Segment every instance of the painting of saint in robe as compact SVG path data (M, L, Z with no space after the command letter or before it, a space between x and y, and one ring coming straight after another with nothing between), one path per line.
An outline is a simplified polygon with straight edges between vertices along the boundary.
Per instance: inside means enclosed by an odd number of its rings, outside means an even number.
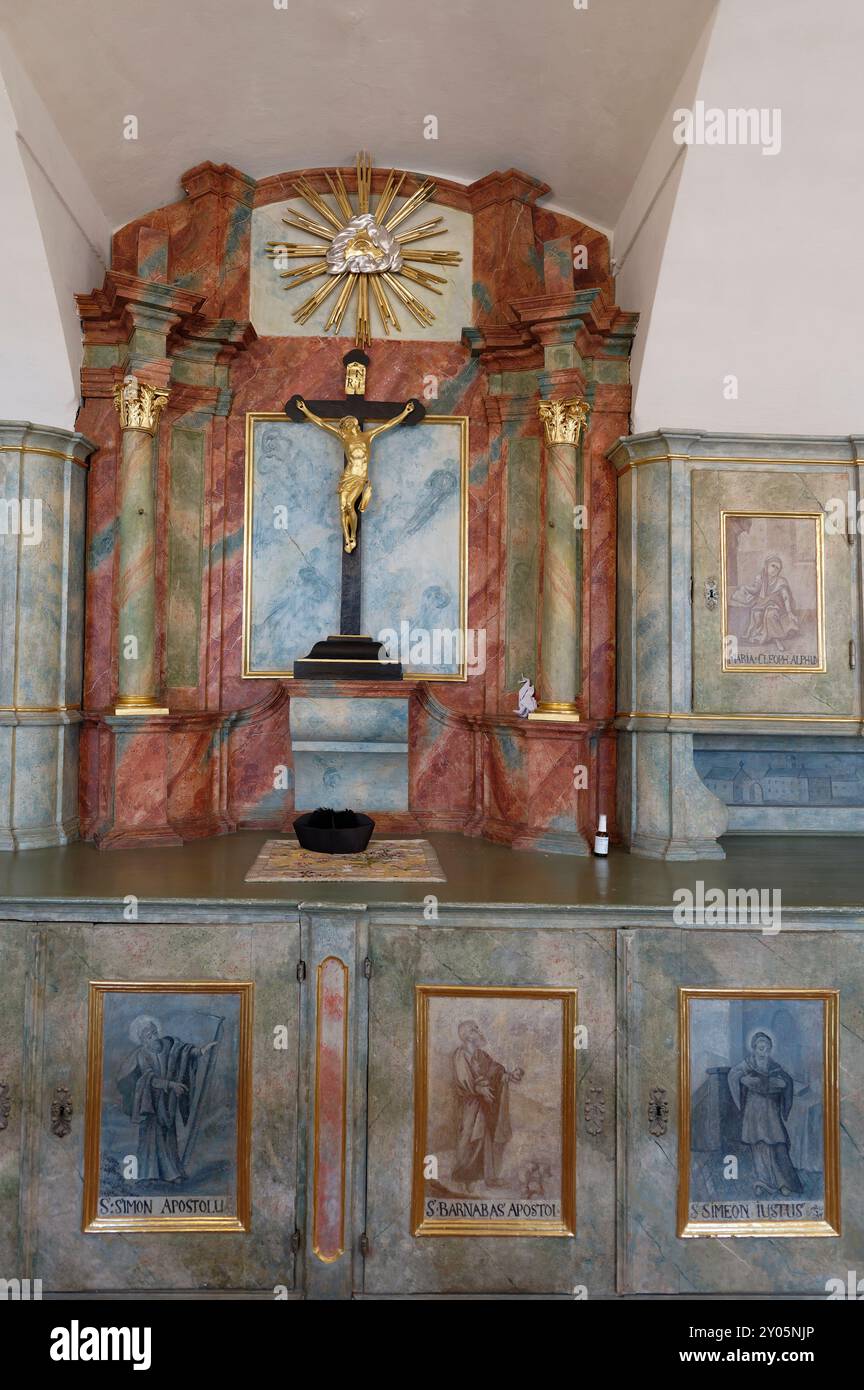
M836 1234L839 1220L839 1181L838 990L681 988L682 1081L680 1099L678 1235L785 1235Z
M728 1080L733 1099L741 1114L741 1142L749 1148L754 1167L754 1192L757 1197L800 1194L805 1188L790 1158L790 1136L785 1125L792 1110L794 1085L792 1076L772 1056L773 1042L766 1032L756 1032L751 1039L747 1056L729 1071Z
M796 669L818 671L825 670L823 582L824 518L821 514L721 513L723 580L723 670L751 669L763 671Z
M415 1069L415 1162L411 1212L415 1234L573 1234L575 1219L575 1067L576 992L575 988L418 985Z
M251 1025L254 985L248 981L155 982L90 981L87 1096L86 1101L83 1229L87 1231L150 1230L248 1230L250 1219L251 1086Z
M799 633L800 624L791 587L783 572L783 559L777 554L769 554L763 562L760 573L751 584L739 586L730 595L730 604L749 609L748 624L742 640L753 645L773 645L778 652L786 652L785 641Z
M215 1040L200 1047L167 1035L161 1035L157 1019L141 1014L130 1025L129 1036L136 1046L121 1067L116 1079L123 1111L138 1128L137 1159L137 1181L155 1181L177 1184L187 1179L178 1144L178 1119L185 1126L189 1124L192 1097L196 1082L200 1060L216 1046Z
M512 1137L509 1088L511 1084L521 1082L524 1072L518 1066L509 1071L486 1051L486 1040L475 1020L465 1020L458 1025L459 1046L454 1050L452 1059L453 1083L457 1095L458 1129L455 1159L451 1175L452 1184L469 1194L475 1182L482 1181L487 1188L503 1187L507 1185L499 1176L505 1148Z

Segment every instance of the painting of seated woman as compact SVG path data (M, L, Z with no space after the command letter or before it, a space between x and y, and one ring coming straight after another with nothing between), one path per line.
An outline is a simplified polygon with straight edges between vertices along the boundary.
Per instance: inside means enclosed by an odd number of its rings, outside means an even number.
M825 670L823 627L823 518L821 514L771 513L760 514L723 512L721 518L724 629L723 670L784 670L818 672Z

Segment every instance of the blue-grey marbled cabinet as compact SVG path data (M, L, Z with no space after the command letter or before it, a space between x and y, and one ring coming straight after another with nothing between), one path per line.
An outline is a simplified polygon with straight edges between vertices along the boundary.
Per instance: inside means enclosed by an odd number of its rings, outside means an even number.
M864 1268L864 1227L862 1145L862 1031L862 939L858 931L796 932L784 929L775 935L746 931L664 929L619 933L618 1031L619 1184L618 1287L621 1293L696 1295L712 1293L826 1296L826 1281ZM679 1079L679 987L746 990L839 988L839 1037L841 1237L677 1237ZM647 1104L658 1088L669 1108L664 1133L650 1126ZM702 1072L730 1061L724 1052L694 1049L694 1063ZM803 1071L795 1077L806 1108L822 1101L818 1075L805 1093ZM742 1187L728 1172L730 1201ZM794 1062L794 1049L785 1048L786 1066ZM764 1017L773 1018L770 999Z
M78 734L83 674L83 579L87 460L95 446L78 433L21 422L0 422L0 850L63 844L77 837Z
M59 920L53 914L85 907L32 898L0 923L0 1080L9 1085L10 1114L0 1137L0 1256L5 1277L42 1277L46 1294L85 1290L235 1291L272 1300L275 1285L316 1297L523 1294L595 1298L613 1294L826 1296L826 1281L864 1270L864 941L860 927L835 929L818 907L784 921L781 932L672 926L670 910L653 925L614 930L616 912L496 903L449 904L442 889L440 920L424 919L423 883L384 903L372 885L352 885L359 901L294 904L291 884L280 901L141 902L142 920L124 923L122 901L102 903L103 922ZM81 1232L89 981L253 981L252 1228L248 1235ZM412 1236L411 1216L417 985L489 989L574 988L578 991L576 1051L576 1234L569 1238ZM678 1173L679 993L679 987L744 990L839 989L841 1237L678 1238L676 1231ZM330 955L345 963L348 979L344 1254L330 1264L314 1255L313 1222L318 965ZM529 1061L511 1139L518 1146L546 1123ZM778 1049L808 1116L823 1098L789 1036ZM729 1064L730 1052L705 1033L692 1055L695 1078ZM72 1130L62 1139L50 1131L50 1102L56 1087L67 1086L73 1102ZM669 1109L659 1129L648 1108L659 1089ZM488 1040L507 1063L506 1035L497 1029ZM483 999L466 1002L466 1019L492 1007ZM296 1228L301 1237L296 1269L291 1237ZM147 920L156 911L174 912L173 921ZM772 1026L773 1006L756 1026ZM618 920L639 918L631 905Z
M864 538L854 527L848 536L835 524L837 502L857 519L864 443L856 437L722 434L694 429L650 432L620 439L607 454L618 472L618 821L632 854L672 860L723 857L719 838L727 832L864 832L864 781L859 785L857 744L864 729L859 578L864 568ZM749 516L823 513L817 534L824 532L824 671L723 669L724 633L721 520L724 511Z

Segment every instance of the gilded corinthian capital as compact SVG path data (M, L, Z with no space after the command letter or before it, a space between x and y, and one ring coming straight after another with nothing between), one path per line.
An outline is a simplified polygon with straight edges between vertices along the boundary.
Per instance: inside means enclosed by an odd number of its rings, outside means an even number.
M583 399L574 397L560 400L541 400L538 404L539 416L544 425L546 442L551 445L559 444L578 445L589 411L588 403Z
M119 415L122 430L141 430L153 436L156 432L161 412L169 398L169 391L151 386L138 380L134 375L127 375L122 382L117 384L114 390L114 403Z

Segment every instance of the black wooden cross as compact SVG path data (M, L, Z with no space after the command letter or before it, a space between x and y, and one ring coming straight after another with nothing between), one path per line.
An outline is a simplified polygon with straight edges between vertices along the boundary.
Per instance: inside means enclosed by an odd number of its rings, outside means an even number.
M361 616L361 536L362 514L357 510L356 548L348 554L340 543L341 568L340 632L316 643L307 657L294 663L294 676L309 679L402 679L401 663L382 660L381 643L369 636L360 634ZM297 404L302 399L314 414L329 420L337 420L349 415L357 418L360 429L369 421L390 419L404 408L405 402L366 400L366 374L371 360L361 349L352 349L342 358L346 369L346 395L340 400L309 400L300 394L292 395L285 405L285 413L292 421L303 423L305 418ZM418 424L425 417L425 408L419 400L412 398L413 410L401 424L411 426Z

